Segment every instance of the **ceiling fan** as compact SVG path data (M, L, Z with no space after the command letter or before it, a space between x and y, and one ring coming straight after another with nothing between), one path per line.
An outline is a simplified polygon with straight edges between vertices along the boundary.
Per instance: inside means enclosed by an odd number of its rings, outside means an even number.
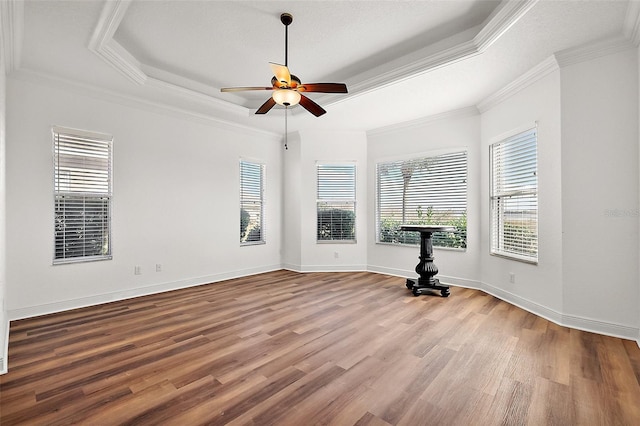
M256 114L265 114L277 104L282 105L288 108L299 104L315 116L319 117L327 112L320 106L302 93L307 92L332 93L348 93L346 84L342 83L310 83L302 84L300 79L296 76L291 74L288 68L288 26L293 22L293 16L288 13L283 13L280 17L281 22L285 25L285 65L270 63L271 68L274 74L272 78L270 87L240 87L222 88L221 92L251 91L260 90L264 90L273 91L272 96L261 106L257 109Z

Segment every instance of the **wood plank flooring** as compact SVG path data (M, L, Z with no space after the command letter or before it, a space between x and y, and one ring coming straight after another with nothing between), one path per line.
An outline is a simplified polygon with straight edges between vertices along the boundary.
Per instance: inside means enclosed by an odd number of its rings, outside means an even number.
M0 376L0 424L81 425L303 425L324 424L347 425L640 425L640 350L634 342L563 328L481 292L453 287L451 297L428 296L412 297L401 278L369 273L299 273L279 271L11 323L8 375Z

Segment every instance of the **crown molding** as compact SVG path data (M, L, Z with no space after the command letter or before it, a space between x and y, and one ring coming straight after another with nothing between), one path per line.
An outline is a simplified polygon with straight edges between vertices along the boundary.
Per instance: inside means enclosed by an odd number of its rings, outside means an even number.
M244 125L218 118L209 114L200 113L187 109L176 107L163 102L155 102L139 97L124 94L99 87L27 69L21 68L8 77L14 80L72 91L81 95L154 113L167 115L181 119L186 119L209 125L221 129L239 132L253 136L266 137L280 142L281 134Z
M540 0L527 0L523 1L503 1L501 5L487 20L486 24L474 38L474 42L479 52L484 51L503 35L534 6Z
M493 44L532 8L540 0L522 0L520 1L503 1L489 18L484 23L479 31L472 29L464 33L466 40L454 39L447 40L450 46L445 47L445 42L439 42L426 47L424 51L430 50L433 52L417 60L410 60L411 54L385 65L385 69L360 75L361 80L350 84L349 95L329 99L322 96L319 100L327 106L412 77L471 57L481 53ZM179 76L174 76L163 70L154 71L152 67L140 62L123 47L116 42L113 38L132 0L107 1L88 47L109 64L138 85L162 86L166 89L179 91L183 96L188 95L198 98L202 96L212 96L198 83ZM246 108L238 112L245 113Z
M623 27L623 33L636 47L640 45L640 1L629 0L628 6Z
M89 43L89 48L93 50L98 50L104 45L111 41L121 22L125 15L128 8L133 0L114 0L105 2L102 12L91 39Z
M499 7L485 22L482 27L475 35L471 36L472 32L467 33L468 40L457 41L454 45L427 55L419 60L411 61L404 65L393 63L388 64L390 69L378 73L371 77L350 85L350 91L348 97L356 96L436 69L481 54L501 37L536 4L538 0L504 1ZM337 102L344 100L342 96Z
M141 69L139 61L118 43L113 38L132 0L118 0L105 2L101 15L88 46L89 50L95 53L102 59L135 83L139 85L144 85L148 77Z
M443 120L464 118L477 116L479 115L479 111L476 106L470 106L441 113L413 120L382 127L373 129L367 131L367 136L379 135L424 127Z
M250 109L244 106L220 99L213 95L216 90L195 81L161 70L151 67L143 65L142 68L147 76L145 85L151 88L159 89L197 102L215 106L217 108L226 110L233 113L247 116L250 115Z
M564 67L605 56L636 47L631 40L623 36L617 36L600 40L584 45L573 48L566 49L562 51L558 52L554 55L560 67Z
M554 56L551 56L521 76L498 91L492 94L477 104L478 110L483 113L492 108L539 80L560 68Z
M7 74L15 70L19 69L21 60L22 39L24 22L24 4L22 0L5 0L0 2L0 47L3 52L4 64L4 68L3 72Z

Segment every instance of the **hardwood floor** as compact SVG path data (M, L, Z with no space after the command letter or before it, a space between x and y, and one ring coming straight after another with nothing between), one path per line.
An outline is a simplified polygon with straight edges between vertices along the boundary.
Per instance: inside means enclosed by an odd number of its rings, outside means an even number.
M564 328L478 291L453 287L451 297L412 296L400 278L370 273L299 273L280 271L21 321L11 322L8 375L0 376L0 424L175 425L222 424L245 425L300 425L323 424L350 425L640 425L640 350L635 342Z

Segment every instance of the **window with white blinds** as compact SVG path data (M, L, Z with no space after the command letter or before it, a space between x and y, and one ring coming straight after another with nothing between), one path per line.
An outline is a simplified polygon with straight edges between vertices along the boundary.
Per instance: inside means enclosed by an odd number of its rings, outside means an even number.
M55 217L54 240L54 264L72 262L111 259L111 211L112 189L112 137L107 135L55 127L53 129L54 178L54 203Z
M356 180L356 165L352 163L332 164L321 164L317 163L317 242L355 242L356 238L355 231Z
M538 256L538 227L537 166L537 132L534 128L508 138L490 146L491 168L491 253L530 262L537 262Z
M463 151L427 157L398 161L377 163L377 203L376 216L377 234L376 239L378 243L403 244L419 244L420 238L419 233L399 231L402 224L419 225L448 225L456 228L453 232L433 233L433 245L438 247L467 248L467 153Z
M265 242L264 233L264 187L265 165L241 160L240 163L240 241L241 245L261 244Z

